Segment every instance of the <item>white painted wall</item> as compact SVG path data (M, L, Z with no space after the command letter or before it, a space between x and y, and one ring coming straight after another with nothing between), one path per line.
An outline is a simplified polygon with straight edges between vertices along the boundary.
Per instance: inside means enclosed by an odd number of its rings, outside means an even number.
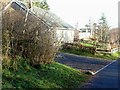
M74 30L70 29L58 29L57 32L58 39L65 43L73 43L74 41Z
M80 32L79 35L79 39L82 39L85 38L83 39L91 37L91 33L89 32Z

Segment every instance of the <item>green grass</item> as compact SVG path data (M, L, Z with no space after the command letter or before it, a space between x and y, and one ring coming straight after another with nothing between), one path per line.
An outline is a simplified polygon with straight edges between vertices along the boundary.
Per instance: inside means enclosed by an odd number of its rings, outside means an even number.
M120 52L117 52L112 55L115 57L120 57Z
M72 68L68 66L55 62L54 62L51 64L42 65L40 66L34 67L27 65L21 68L20 68L16 71L10 70L12 69L6 69L8 68L3 69L2 80L2 85L3 89L8 88L18 88L22 89L31 88L42 88L40 89L45 88L76 88L81 85L81 83L86 81L88 78L88 76L82 73L78 70Z
M86 56L90 57L99 58L111 60L117 60L120 56L120 52L117 52L113 54L109 55L110 54L106 54L100 55L102 54L97 54L93 55L92 53L82 51L73 49L65 49L61 50L61 52L70 53L82 56Z
M86 43L79 43L82 44L84 46L93 47L94 45Z

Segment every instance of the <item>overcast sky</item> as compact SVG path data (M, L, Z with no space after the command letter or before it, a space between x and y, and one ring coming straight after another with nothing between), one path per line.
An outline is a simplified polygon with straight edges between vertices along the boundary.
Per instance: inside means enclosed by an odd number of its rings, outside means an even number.
M75 26L77 22L79 23L79 27L81 28L85 26L84 25L89 23L89 18L91 21L92 22L98 22L98 21L100 18L103 12L104 14L105 12L105 16L107 17L108 24L112 27L117 27L118 25L118 1L120 0L47 0L48 3L50 7L50 10L61 18L65 21L73 26Z

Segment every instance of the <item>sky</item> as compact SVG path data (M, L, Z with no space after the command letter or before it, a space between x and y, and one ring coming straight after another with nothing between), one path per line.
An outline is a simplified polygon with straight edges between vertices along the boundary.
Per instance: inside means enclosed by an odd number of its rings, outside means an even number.
M47 0L48 3L50 7L50 11L56 14L57 15L66 22L73 26L74 28L77 23L78 23L79 28L84 28L85 25L89 23L89 19L91 22L91 23L95 22L97 23L101 17L102 15L102 13L104 13L107 19L108 25L112 28L118 27L118 4L119 0Z

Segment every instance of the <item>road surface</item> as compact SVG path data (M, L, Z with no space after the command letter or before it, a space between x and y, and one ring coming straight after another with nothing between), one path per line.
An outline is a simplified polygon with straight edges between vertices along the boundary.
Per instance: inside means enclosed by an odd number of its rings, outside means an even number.
M87 90L96 90L96 88L101 90L100 88L104 89L105 90L109 89L120 90L119 86L120 88L120 60L113 60L115 61L105 60L92 58L84 57L76 55L61 53L60 55L61 57L56 58L56 62L57 61L59 62L67 65L77 69L91 70L96 71L97 73L93 76L91 80L81 86L80 85L80 90L81 90L82 87L83 89L84 90L84 88L87 88ZM99 71L98 73L97 71Z
M111 88L115 90L120 90L120 68L119 64L120 66L120 61L118 60L117 60L111 64L96 74L89 82L84 84L81 88L90 88L88 90L90 89L91 90L94 88L104 88L105 89L106 87L106 90L108 89L109 90Z
M60 63L65 64L74 68L83 70L87 70L96 71L100 69L106 65L112 62L111 60L105 60L92 58L84 57L76 55L64 53L61 53L60 55L61 57L56 58L56 61Z

